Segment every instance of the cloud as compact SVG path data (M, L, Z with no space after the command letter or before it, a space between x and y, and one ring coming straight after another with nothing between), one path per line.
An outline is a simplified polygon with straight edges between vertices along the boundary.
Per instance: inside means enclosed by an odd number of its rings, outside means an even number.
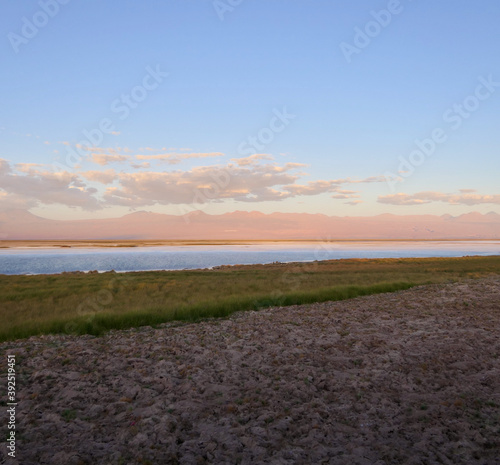
M95 196L97 190L85 186L76 174L65 172L54 172L37 170L33 167L24 174L14 170L6 160L0 158L0 190L2 197L17 205L25 205L27 209L40 204L63 204L72 207L79 207L86 210L97 210L103 208Z
M5 192L0 189L0 211L15 209L27 210L35 207L39 204L35 199L31 199L23 197L18 195Z
M0 158L0 176L11 173L12 171L12 170L8 161L4 159Z
M304 185L298 184L289 185L285 186L288 191L294 195L316 195L328 192L335 192L339 188L339 184L335 181L329 181L319 180L317 181L311 181Z
M426 204L434 202L443 202L452 205L469 205L469 206L481 204L500 204L500 195L484 195L473 193L477 191L470 189L461 189L459 194L449 194L438 192L429 191L425 192L420 192L412 195L401 193L378 197L378 202L381 203L396 205L417 205Z
M294 195L317 195L325 193L335 193L331 197L335 199L341 199L358 198L357 191L341 189L340 186L346 184L368 183L379 182L385 182L386 180L384 176L375 176L359 180L353 180L349 178L332 180L324 181L326 180L311 181L304 185L296 184L284 187ZM306 166L302 164L288 163L284 166L294 165L295 167Z
M95 163L104 167L113 163L124 163L123 171L118 172L113 169L90 169L80 173L56 172L48 171L43 165L24 163L11 166L6 160L0 160L0 192L4 195L16 196L19 202L23 201L28 205L33 205L57 203L92 210L118 205L133 208L160 205L220 203L227 201L254 203L328 194L335 200L346 201L353 205L360 203L358 191L345 189L349 185L367 182L386 182L384 177L374 176L360 180L348 178L305 181L307 174L302 171L306 164L291 162L282 164L275 162L273 156L266 154L257 154L247 157L231 159L229 163L207 166L199 166L184 170L179 169L161 170L150 167L154 160L190 159L205 159L224 156L222 152L170 152L133 156L122 153L128 148L118 148L89 151L89 158ZM98 183L103 185L102 189L90 188L88 183Z
M127 161L131 158L125 155L112 154L96 153L91 153L91 161L102 166L105 166L111 163L119 163Z
M356 194L357 192L357 191L341 189L337 190L338 193L343 194Z
M122 153L130 153L131 151L132 150L127 147L103 147L89 146L80 144L76 144L75 146L80 149L94 153L99 153L112 154L114 155Z
M276 201L302 196L311 196L332 192L334 199L351 200L356 204L361 203L356 191L342 189L343 185L364 182L386 182L384 177L373 177L360 180L343 179L310 181L303 184L297 183L303 174L297 170L307 165L300 163L287 163L281 166L275 163L260 164L255 161L269 159L268 155L264 157L246 157L241 164L230 163L223 166L200 166L187 171L180 170L160 172L150 171L131 173L120 173L116 175L117 185L107 188L104 195L104 200L107 205L118 205L131 207L174 204L196 204L214 202L222 202L228 199L241 202L253 202Z
M212 166L196 167L189 171L152 172L134 173L119 173L118 178L120 186L107 189L104 197L107 203L112 204L134 206L160 204L186 204L212 202L219 202L227 199L231 199L245 202L254 202L270 200L279 200L294 195L290 192L279 188L294 183L299 176L290 172L292 167L285 169L281 167L270 165L261 165L249 167L237 167L233 165L223 166Z
M139 150L142 151L153 151L157 152L165 149L158 149L150 147L140 147Z
M250 165L257 164L259 160L271 160L275 159L270 155L266 154L254 154L246 157L236 158L232 158L231 161L236 163L239 166L246 166Z
M170 164L177 164L186 159L196 159L205 158L220 157L225 155L220 152L214 152L200 153L196 152L188 153L181 153L171 152L169 153L164 153L153 155L147 155L139 154L134 157L138 160L153 160L166 162Z
M109 169L105 171L91 171L81 172L81 176L90 181L96 182L104 184L111 184L116 178L116 173L113 169Z
M19 163L15 165L15 167L18 171L26 173L33 172L33 170L34 170L39 167L43 167L44 165L36 163Z
M358 181L354 181L352 182L359 183L375 183L386 182L387 180L388 179L384 176L372 176Z
M335 194L331 196L331 198L338 199L349 199L355 196L351 195L339 193L340 194Z
M150 168L151 164L148 162L145 162L141 163L132 163L130 166L135 169L145 169Z
M380 203L396 205L415 205L427 203L431 202L429 199L425 200L416 196L418 195L412 196L407 194L399 193L395 194L383 196L379 196L377 201Z
M152 161L165 162L171 165L179 164L183 160L221 157L225 154L221 152L189 152L191 153L182 152L183 148L178 151L166 151L172 149L162 148L163 153L149 154L142 154L131 155L132 150L127 147L88 147L77 144L77 148L91 152L90 157L91 161L102 166L105 166L111 163L121 163L130 161L133 168L141 165L133 164L133 160L144 161ZM160 150L150 147L143 147L139 149L143 152L157 152ZM147 166L143 163L142 167Z

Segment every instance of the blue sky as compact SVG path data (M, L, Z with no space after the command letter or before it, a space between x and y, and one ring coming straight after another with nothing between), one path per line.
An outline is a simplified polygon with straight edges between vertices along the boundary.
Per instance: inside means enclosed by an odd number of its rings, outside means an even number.
M245 0L233 7L228 0L108 1L47 0L4 3L0 20L1 91L0 120L0 199L4 206L16 206L50 218L82 218L120 216L135 208L179 215L196 208L212 214L240 210L325 213L329 215L356 216L382 213L413 214L459 214L471 211L500 212L500 193L498 187L500 132L500 36L497 32L500 4L494 0L425 2L416 0L365 1ZM440 128L440 142L426 155L414 141L428 139ZM99 143L94 145L82 131L97 131L105 119L113 134L101 131ZM80 155L77 163L66 162L69 149Z

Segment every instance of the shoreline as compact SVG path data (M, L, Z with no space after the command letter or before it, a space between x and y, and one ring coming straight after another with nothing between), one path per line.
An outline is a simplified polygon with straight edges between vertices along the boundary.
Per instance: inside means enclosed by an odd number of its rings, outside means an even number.
M193 246L256 245L279 244L292 244L296 243L300 244L347 243L389 243L393 242L397 243L460 242L500 242L500 238L450 238L428 239L401 238L393 239L349 239L332 239L328 240L318 239L287 239L277 240L273 239L259 240L155 240L0 240L0 249L53 249L68 248L108 248L112 249L119 248L161 247L170 246Z
M483 255L445 256L435 257L431 256L427 257L401 257L361 258L343 258L319 260L287 261L277 261L265 263L222 265L216 265L211 267L201 268L167 269L137 270L127 270L121 271L113 270L85 270L65 271L54 273L36 273L10 274L0 273L0 277L48 277L97 275L131 275L141 273L153 273L157 274L168 273L199 272L208 272L246 270L267 270L278 267L285 267L294 268L298 266L317 265L326 265L334 263L349 262L356 262L354 263L377 261L392 261L396 262L418 260L447 260L452 259L457 260L464 259L477 258L500 257L500 254Z
M249 310L277 305L303 304L336 300L409 288L421 284L451 282L500 274L500 255L453 258L421 258L339 259L320 261L220 266L214 269L133 272L127 273L72 273L49 275L0 275L1 316L4 322L0 335L0 340L12 340L40 334L68 332L82 334L100 334L108 330L161 324L173 320L196 320L207 317L226 316L236 311Z

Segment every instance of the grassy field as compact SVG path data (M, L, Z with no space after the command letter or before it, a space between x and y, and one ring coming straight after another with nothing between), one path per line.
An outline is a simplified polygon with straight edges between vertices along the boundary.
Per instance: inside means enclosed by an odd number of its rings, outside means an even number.
M32 335L54 333L100 334L107 330L158 324L175 320L195 321L201 318L226 316L236 311L254 309L276 305L281 306L350 298L362 295L406 289L419 284L450 282L466 278L474 278L500 273L500 256L486 257L405 259L357 259L302 263L221 267L215 270L152 272L15 276L0 275L0 341L24 338Z

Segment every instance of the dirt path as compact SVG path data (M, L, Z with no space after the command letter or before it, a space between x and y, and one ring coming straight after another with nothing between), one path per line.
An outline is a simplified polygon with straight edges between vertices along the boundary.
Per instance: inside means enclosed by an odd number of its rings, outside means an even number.
M6 353L16 353L17 390L17 455L21 464L206 464L288 464L500 464L500 277L443 285L424 286L401 292L365 297L342 302L314 304L241 313L225 320L114 332L102 337L47 336L0 345L2 374L6 372Z

